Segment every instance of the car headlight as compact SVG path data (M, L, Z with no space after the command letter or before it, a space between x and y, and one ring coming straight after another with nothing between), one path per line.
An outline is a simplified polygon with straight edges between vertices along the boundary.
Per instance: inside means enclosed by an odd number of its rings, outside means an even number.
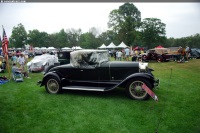
M146 71L148 68L148 63L139 62L139 71L142 72L146 72Z

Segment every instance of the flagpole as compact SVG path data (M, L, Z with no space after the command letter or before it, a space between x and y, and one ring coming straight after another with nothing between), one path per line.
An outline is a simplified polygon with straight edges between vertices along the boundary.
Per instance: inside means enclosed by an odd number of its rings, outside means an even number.
M9 63L10 65L9 61L8 52L8 46L7 48L7 52L6 50L4 57L5 55L6 61L6 67L8 71L9 77L9 79L11 79L10 74L10 67ZM3 32L3 41L4 39L4 34L5 30L2 24Z

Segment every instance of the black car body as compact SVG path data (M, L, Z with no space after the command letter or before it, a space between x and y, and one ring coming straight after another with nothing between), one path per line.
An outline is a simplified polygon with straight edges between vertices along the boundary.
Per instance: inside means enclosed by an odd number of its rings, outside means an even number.
M61 65L53 67L49 71L44 74L43 80L39 82L41 87L45 85L46 91L53 94L60 93L64 89L77 90L100 91L109 91L114 89L118 87L122 87L126 88L126 91L129 97L133 99L144 100L149 98L149 95L142 89L142 85L145 84L151 89L159 85L159 80L156 80L151 72L153 70L148 67L148 63L130 62L125 62L109 61L109 54L107 50L80 50L78 51L74 51L70 53L70 64Z

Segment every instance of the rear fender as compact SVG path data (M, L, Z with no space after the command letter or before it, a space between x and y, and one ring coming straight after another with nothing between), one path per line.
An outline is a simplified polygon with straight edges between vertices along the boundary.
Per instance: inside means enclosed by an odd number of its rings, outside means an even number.
M61 82L61 80L58 74L54 72L50 72L48 73L44 76L42 81L40 85L41 86L45 85L45 83L46 79L50 76L54 76L57 77L60 82Z

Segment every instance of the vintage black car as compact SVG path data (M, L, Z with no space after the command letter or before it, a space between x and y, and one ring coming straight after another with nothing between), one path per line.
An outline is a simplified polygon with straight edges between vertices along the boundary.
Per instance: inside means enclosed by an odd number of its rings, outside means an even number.
M39 81L40 86L45 86L47 92L51 94L56 94L62 92L63 89L76 90L99 91L109 91L114 89L118 87L123 87L130 98L140 100L145 100L149 98L149 95L142 87L144 84L150 88L151 90L159 84L159 80L155 79L151 71L154 71L148 67L148 63L130 62L113 61L109 61L109 54L107 50L80 50L78 51L74 51L70 53L70 64L59 65L52 68L44 74L42 81Z

